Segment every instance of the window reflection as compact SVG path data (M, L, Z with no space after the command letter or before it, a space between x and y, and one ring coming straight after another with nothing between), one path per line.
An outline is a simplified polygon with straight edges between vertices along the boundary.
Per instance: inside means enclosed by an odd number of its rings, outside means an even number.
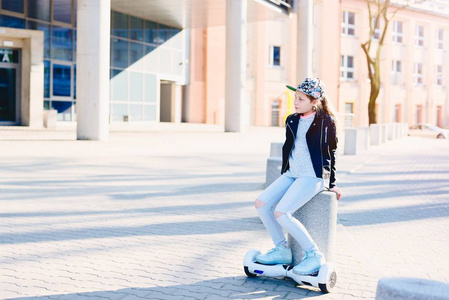
M139 43L130 42L130 65L136 62L142 58L143 56L143 45Z
M112 24L111 29L113 37L114 36L126 38L128 37L128 19L127 15L117 12L113 12L112 15Z
M46 60L44 62L44 98L50 98L50 61Z
M71 0L53 0L53 20L57 21L71 24L72 22L72 5Z
M52 59L68 60L68 61L72 60L72 29L64 27L52 26Z
M113 38L111 42L112 48L112 58L111 65L115 67L126 68L128 67L128 42L124 40Z
M145 31L144 29L145 41L147 43L156 43L157 37L157 23L156 23L149 21L145 21Z
M51 105L54 109L58 111L57 118L57 120L62 121L71 121L72 111L72 107L73 103L68 101L52 101Z
M56 96L63 96L70 97L71 95L70 91L71 83L71 66L67 65L54 64L53 67L53 95Z
M50 25L49 25L45 23L33 21L28 21L27 24L27 28L30 29L36 30L40 30L44 32L44 58L50 58Z
M158 35L157 44L162 44L171 38L171 31L170 27L163 25L159 25L158 31Z
M4 15L0 15L0 26L5 27L17 28L24 29L25 27L25 20L20 18L13 17Z
M136 40L139 41L143 41L143 20L139 18L134 17L130 17L130 39Z
M50 0L30 0L32 1L28 1L27 9L28 15L28 17L45 21L50 21Z
M2 0L1 7L2 9L12 11L18 13L24 13L24 0Z

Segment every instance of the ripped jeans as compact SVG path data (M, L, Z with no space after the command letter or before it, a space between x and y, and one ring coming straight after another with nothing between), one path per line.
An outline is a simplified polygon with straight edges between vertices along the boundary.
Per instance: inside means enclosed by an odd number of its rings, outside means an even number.
M289 234L295 238L304 251L318 250L315 243L303 224L296 219L292 217L292 214L324 189L324 181L322 178L310 177L290 177L290 171L282 175L260 194L257 199L266 204L258 207L256 199L256 209L264 225L271 236L273 241L276 246L286 243L286 239L282 228L284 228ZM277 218L275 217L276 212Z

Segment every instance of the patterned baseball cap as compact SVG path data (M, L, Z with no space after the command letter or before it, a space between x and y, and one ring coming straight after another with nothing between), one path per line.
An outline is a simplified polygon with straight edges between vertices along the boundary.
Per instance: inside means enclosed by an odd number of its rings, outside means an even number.
M293 86L287 85L286 87L291 90L294 91L300 91L314 98L321 100L325 97L325 92L324 85L319 78L311 78L307 77L302 83L295 88Z

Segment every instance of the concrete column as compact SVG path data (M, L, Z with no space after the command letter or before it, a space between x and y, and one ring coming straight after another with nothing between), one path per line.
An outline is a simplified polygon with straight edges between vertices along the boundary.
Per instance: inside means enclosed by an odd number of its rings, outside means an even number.
M109 110L109 73L110 51L110 0L78 0L77 7L77 22L78 26L77 45L77 139L82 140L107 140L109 132L108 126Z
M297 39L297 82L302 82L306 76L307 77L314 76L312 68L313 57L312 53L314 40L313 39L313 0L302 0L298 2L297 25L297 29L298 34Z
M226 5L226 68L225 91L225 132L241 132L244 128L245 121L249 116L244 115L244 107L246 99L246 91L245 87L246 79L246 44L247 36L246 32L247 20L247 0L227 0Z

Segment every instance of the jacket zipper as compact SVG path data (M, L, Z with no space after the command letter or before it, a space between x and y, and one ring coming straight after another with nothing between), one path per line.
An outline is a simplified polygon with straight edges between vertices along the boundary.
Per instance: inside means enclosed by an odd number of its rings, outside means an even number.
M322 166L322 178L324 178L324 165L323 161L322 144L322 137L323 131L324 119L322 119L322 121L320 133L320 150Z
M328 129L328 127L326 127L325 130L325 144L327 144Z
M291 153L294 146L295 141L296 137L293 133L293 131L287 122L287 126L290 130L294 138L293 140L293 144L290 151L288 156L287 159L287 163L282 173L285 173L287 168L287 166L289 163L289 158Z

